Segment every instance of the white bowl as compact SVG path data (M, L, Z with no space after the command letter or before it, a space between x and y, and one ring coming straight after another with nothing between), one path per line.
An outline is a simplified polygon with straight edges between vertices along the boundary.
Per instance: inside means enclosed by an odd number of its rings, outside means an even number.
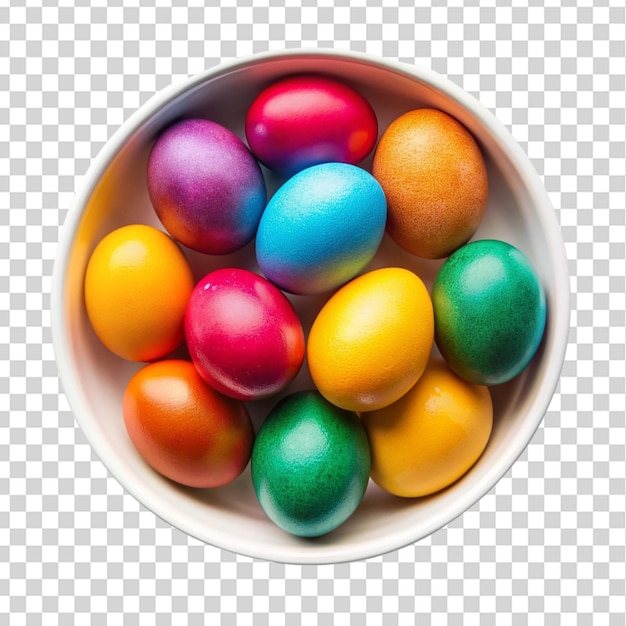
M106 467L135 498L168 523L205 542L244 555L287 563L330 563L356 560L388 552L419 540L453 520L489 491L523 452L542 419L558 381L566 347L569 324L569 278L559 225L541 181L518 144L486 108L450 81L426 69L347 52L302 50L267 53L225 64L163 90L141 107L113 136L94 161L77 192L62 233L53 277L52 312L53 341L63 388L83 432ZM382 492L371 481L361 505L347 522L328 535L312 540L291 536L274 525L259 507L251 483L249 468L232 484L212 490L195 490L176 485L148 468L130 443L123 422L120 400L127 382L140 365L120 360L98 342L87 320L83 298L83 276L90 253L103 235L124 224L141 222L159 226L147 194L146 163L154 139L173 121L186 117L205 117L225 125L244 139L243 122L248 105L263 87L289 73L324 72L354 85L376 109L381 133L395 117L417 107L434 107L452 114L472 132L486 157L490 186L486 215L474 239L498 238L518 246L531 260L546 291L548 315L544 341L530 366L512 382L492 389L495 415L491 440L479 461L462 479L440 493L420 499L401 499ZM399 264L419 273L429 287L442 261L422 261L403 251L386 237L370 268ZM222 257L209 257L186 250L198 279L212 268L236 265L256 269L253 244L238 253ZM306 331L325 298L292 297ZM257 427L276 399L250 406ZM305 367L289 391L312 385ZM278 182L264 169L271 192ZM371 158L362 165L369 168Z

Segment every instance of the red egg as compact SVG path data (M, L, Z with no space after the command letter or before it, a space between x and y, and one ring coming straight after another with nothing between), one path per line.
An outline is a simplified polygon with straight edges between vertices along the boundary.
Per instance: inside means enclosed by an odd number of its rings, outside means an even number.
M342 162L356 165L370 153L376 143L378 128L377 119L373 109L366 99L354 89L336 80L326 77L308 75L284 79L268 87L257 96L248 111L245 123L245 133L251 150L264 165L284 176L290 176L310 166L327 162Z
M236 399L250 400L268 397L282 390L294 379L301 367L304 357L304 333L298 317L290 302L282 292L263 277L244 269L227 268L210 272L195 287L186 310L185 331L189 352L196 367L203 379L219 392Z

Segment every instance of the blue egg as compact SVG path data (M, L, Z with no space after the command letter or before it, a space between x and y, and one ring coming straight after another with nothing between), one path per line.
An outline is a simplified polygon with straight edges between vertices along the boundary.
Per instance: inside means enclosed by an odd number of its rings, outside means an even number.
M280 187L269 202L261 218L256 239L256 251L259 267L266 277L280 288L293 294L308 295L323 293L340 286L358 274L375 255L384 234L387 211L386 200L382 188L370 173L356 166L342 163L326 163L306 168L291 178Z

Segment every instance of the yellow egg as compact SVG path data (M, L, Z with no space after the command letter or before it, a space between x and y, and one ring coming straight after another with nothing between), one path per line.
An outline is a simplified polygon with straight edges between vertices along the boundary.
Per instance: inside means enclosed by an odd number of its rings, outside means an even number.
M372 172L384 190L388 205L387 231L394 241L413 254L426 258L444 258L468 241L477 230L485 210L488 193L487 171L480 149L470 132L454 118L441 111L430 109L417 109L403 115L390 124L379 141L373 161Z
M344 409L358 412L379 409L396 401L415 384L424 371L432 348L434 336L434 315L429 294L422 280L415 274L403 268L384 268L361 275L347 284L334 294L324 306L313 323L307 343L307 360L312 379L321 394L334 404Z
M415 497L432 494L450 485L464 475L482 455L491 434L493 414L491 397L487 387L472 384L456 376L439 357L430 362L416 385L397 402L380 410L363 414L361 418L368 434L372 456L371 477L382 488L396 496Z
M182 343L184 331L184 317L186 306L194 286L193 274L184 254L175 241L162 231L147 225L130 225L115 230L103 238L95 248L88 262L84 281L85 303L88 317L97 336L110 351L125 359L135 361L151 361L167 355Z

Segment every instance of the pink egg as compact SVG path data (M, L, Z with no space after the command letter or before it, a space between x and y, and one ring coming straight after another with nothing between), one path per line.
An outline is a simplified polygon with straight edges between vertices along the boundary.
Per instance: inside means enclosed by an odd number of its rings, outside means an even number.
M196 285L187 307L185 319L185 332L190 355L201 376L217 391L234 398L244 400L258 399L270 396L282 390L294 379L301 367L304 357L304 333L297 315L290 302L282 292L263 277L244 269L227 268L213 271L207 275Z
M245 123L245 132L250 148L257 158L269 168L285 176L290 176L312 165L329 162L342 162L356 165L370 153L376 142L378 127L376 116L371 106L364 97L352 88L336 80L326 77L309 75L286 78L268 87L258 95L248 110Z
M238 250L253 239L266 203L266 186L259 164L242 141L228 129L214 122L203 119L187 119L173 125L159 136L150 154L147 173L149 195L157 215L167 230L177 241L199 252L210 254L226 254Z

